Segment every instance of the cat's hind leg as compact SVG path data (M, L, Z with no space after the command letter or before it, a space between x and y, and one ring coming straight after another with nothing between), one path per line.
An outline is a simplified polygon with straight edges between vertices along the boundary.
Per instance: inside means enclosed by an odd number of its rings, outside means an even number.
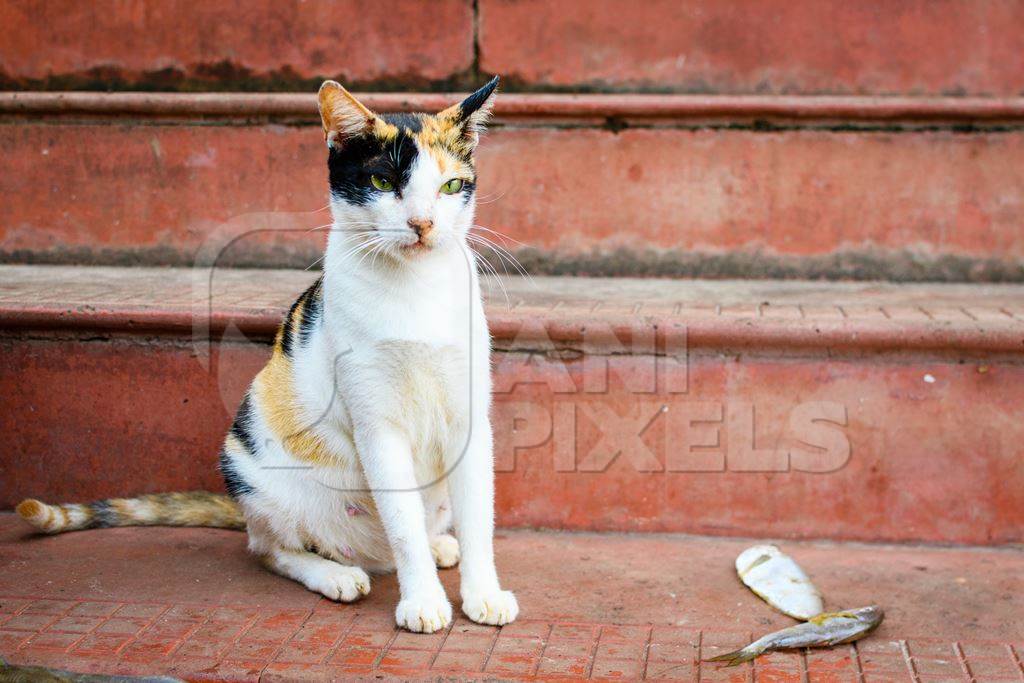
M276 548L262 555L263 563L274 572L297 581L312 591L319 593L332 600L344 602L351 602L370 593L370 579L367 573L359 567L343 565L308 551Z
M461 556L458 540L448 532L451 528L451 511L450 500L446 492L435 500L431 500L428 515L428 530L430 537L430 547L436 566L443 569L457 566Z
M319 593L332 600L350 602L368 594L370 590L370 578L361 567L345 565L321 556L304 548L300 536L290 528L276 529L265 519L255 516L247 515L248 549L258 557L267 568L276 573L299 582L310 590Z
M460 559L460 551L459 544L456 538L450 534L445 533L432 536L430 540L431 553L438 568L450 568L456 566Z

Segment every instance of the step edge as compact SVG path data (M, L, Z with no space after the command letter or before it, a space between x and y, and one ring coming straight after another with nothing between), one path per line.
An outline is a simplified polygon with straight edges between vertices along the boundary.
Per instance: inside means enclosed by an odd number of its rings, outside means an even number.
M739 349L844 351L849 352L938 352L1024 354L1024 326L1016 323L888 320L857 320L800 322L792 320L773 320L747 316L720 318L610 314L595 316L563 311L558 315L496 311L488 307L489 328L496 350L554 352L568 350L594 354L622 353L622 339L635 339L638 330L654 330L654 343L628 352L631 356L674 355L694 349L727 350ZM276 333L286 310L273 308L262 310L225 308L211 313L140 306L108 306L87 309L54 305L40 305L9 303L0 304L0 327L8 333L29 331L139 335L163 335L209 339L211 335L241 334L252 341L271 341Z
M653 94L509 94L502 95L495 104L495 115L499 121L535 120L540 121L576 120L721 121L776 119L806 122L823 121L856 122L880 124L921 123L1019 123L1024 121L1024 97L995 98L975 97L704 95ZM22 117L45 115L55 116L164 117L187 119L256 117L316 119L316 99L313 93L267 93L31 92L0 92L0 115ZM375 93L359 93L360 99L372 109L384 112L437 111L460 99L458 93Z

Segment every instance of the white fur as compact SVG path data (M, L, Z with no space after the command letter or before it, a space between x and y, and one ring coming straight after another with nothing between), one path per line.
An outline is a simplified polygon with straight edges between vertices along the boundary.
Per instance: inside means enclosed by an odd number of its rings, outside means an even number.
M331 463L312 467L290 455L286 441L274 436L257 410L250 430L259 447L259 458L233 457L240 475L257 490L241 497L249 528L250 546L271 568L335 600L352 600L369 591L369 580L359 567L374 571L397 570L402 597L395 613L399 625L415 631L433 632L450 624L451 608L437 575L436 565L450 566L461 559L461 594L464 613L481 624L510 623L519 611L513 594L500 588L493 556L493 463L490 412L489 340L474 260L464 238L473 222L474 203L438 192L446 180L430 153L421 149L403 193L382 193L364 208L332 200L334 224L325 259L323 320L307 344L293 348L294 390L309 429L326 443L332 455ZM407 222L411 219L433 220L428 248L408 249L418 238ZM453 521L458 541L443 534ZM353 511L353 506L376 507L365 514ZM304 550L312 541L321 555Z

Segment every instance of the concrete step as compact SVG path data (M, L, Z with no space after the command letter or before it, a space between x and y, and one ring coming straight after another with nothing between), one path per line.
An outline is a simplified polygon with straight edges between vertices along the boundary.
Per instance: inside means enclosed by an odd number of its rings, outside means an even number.
M105 674L174 675L188 679L273 680L464 679L509 680L650 679L680 681L961 681L977 683L1024 680L1021 577L1024 551L792 542L784 545L825 593L827 610L881 604L887 616L880 628L865 640L833 649L768 655L752 664L729 670L701 660L745 644L752 637L794 624L765 605L735 578L733 559L750 541L652 534L638 535L505 531L495 541L503 584L516 592L522 610L518 621L500 629L478 626L459 617L449 630L432 636L397 632L392 621L397 589L394 575L374 576L370 596L353 605L334 604L262 569L246 552L243 533L201 529L115 529L80 532L54 537L34 538L14 515L0 515L0 656L9 661ZM457 600L457 570L441 572L448 595Z
M1019 48L1024 10L1015 2L948 2L865 0L852 5L840 0L795 0L782 4L752 5L741 0L649 0L624 13L617 0L569 0L555 4L541 0L438 0L427 4L407 0L371 7L357 0L306 0L302 2L247 1L244 13L232 5L173 0L156 4L132 0L101 12L72 0L53 0L44 5L28 0L6 0L1 14L5 28L0 55L0 89L299 90L311 88L320 77L338 77L357 86L393 89L464 86L484 73L501 73L512 89L643 90L661 92L804 94L1020 95L1024 90L1024 67Z
M1024 281L1024 170L1024 98L701 97L678 95L510 95L498 100L496 125L482 148L478 223L508 236L507 246L534 273L559 274L980 281ZM322 231L328 223L325 156L313 95L9 93L0 98L0 138L9 170L0 177L0 261L185 266L213 253L225 264L305 268L321 254ZM367 104L383 111L441 108L458 96L406 93L367 95Z
M552 278L508 279L504 291L490 282L489 320L495 347L494 380L499 522L505 526L843 539L991 544L1024 541L1024 423L1024 286ZM191 488L220 489L215 456L242 392L268 356L268 343L290 302L315 277L312 272L282 271L0 266L0 390L7 399L0 420L8 456L0 487L0 506L9 507L25 496L71 500Z

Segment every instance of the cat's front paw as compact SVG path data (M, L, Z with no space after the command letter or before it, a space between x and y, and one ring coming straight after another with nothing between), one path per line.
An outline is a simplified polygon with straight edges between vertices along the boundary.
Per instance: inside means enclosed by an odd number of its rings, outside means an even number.
M469 591L463 594L462 610L467 617L477 623L493 625L502 625L510 623L516 619L519 610L517 600L511 591L496 589L488 591Z
M438 595L417 595L401 600L396 609L396 621L399 626L414 632L431 633L444 629L451 623L452 615L452 607L442 592Z

